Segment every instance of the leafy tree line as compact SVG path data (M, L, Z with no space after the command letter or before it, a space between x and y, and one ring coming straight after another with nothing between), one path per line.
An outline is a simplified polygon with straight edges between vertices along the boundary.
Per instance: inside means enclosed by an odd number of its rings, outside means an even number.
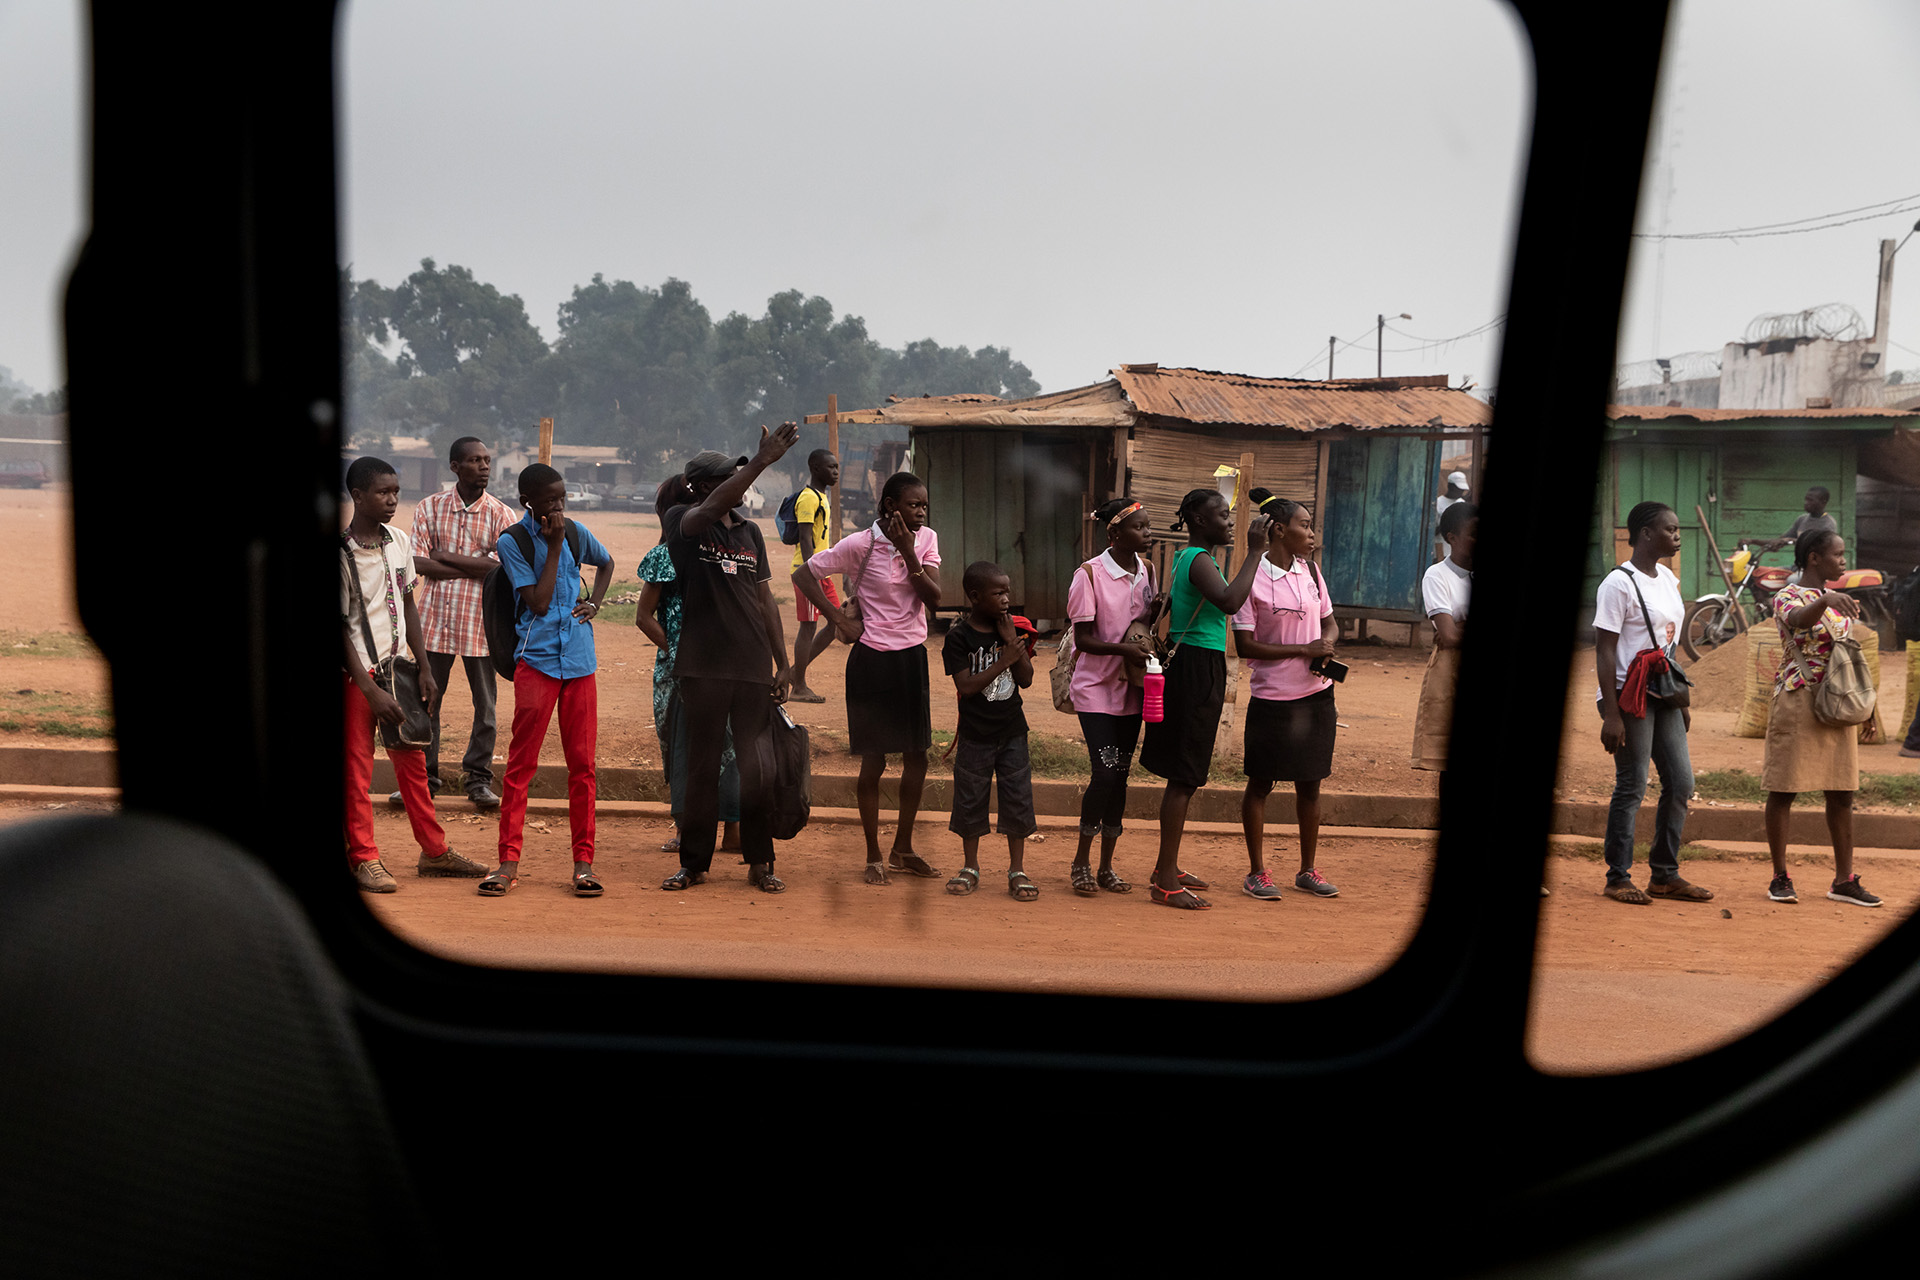
M560 305L556 338L549 346L527 316L522 300L476 278L469 268L429 260L394 288L340 273L348 430L364 448L393 435L423 435L442 447L461 434L526 442L544 415L556 418L556 435L570 443L612 445L634 461L666 465L708 447L752 452L760 426L823 412L830 392L848 409L873 407L887 396L984 392L1014 399L1039 393L1030 371L1004 348L944 347L930 337L893 350L871 339L860 316L837 316L829 300L792 290L774 295L759 318L733 312L716 324L685 281L669 278L658 289L596 275Z

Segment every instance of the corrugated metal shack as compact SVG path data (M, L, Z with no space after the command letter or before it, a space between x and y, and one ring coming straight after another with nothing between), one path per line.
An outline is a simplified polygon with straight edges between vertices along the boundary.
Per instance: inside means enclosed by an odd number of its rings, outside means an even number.
M1899 573L1912 562L1877 564L1864 558L1857 541L1857 477L1863 474L1901 487L1920 481L1919 412L1867 407L1758 410L1616 405L1607 407L1609 455L1603 469L1585 596L1590 601L1599 576L1627 557L1625 517L1639 501L1658 500L1674 508L1681 526L1682 549L1674 568L1684 600L1726 590L1708 539L1727 557L1742 539L1766 539L1782 535L1802 512L1806 489L1819 484L1831 491L1829 509L1853 552L1850 563ZM1766 556L1767 563L1790 564L1790 550Z
M1436 377L1312 381L1135 364L1118 366L1108 381L1013 403L979 396L901 400L857 418L909 428L914 471L926 480L944 557L951 567L986 558L1008 569L1016 599L1029 616L1060 625L1071 573L1096 548L1087 513L1109 497L1126 492L1147 504L1156 524L1157 556L1161 561L1185 539L1167 529L1182 496L1192 488L1213 487L1215 467L1249 465L1250 481L1309 506L1322 530L1321 566L1340 612L1348 617L1410 621L1419 618L1419 578L1429 563L1442 456L1467 451L1478 461L1491 408ZM950 572L942 608L962 607L958 572Z

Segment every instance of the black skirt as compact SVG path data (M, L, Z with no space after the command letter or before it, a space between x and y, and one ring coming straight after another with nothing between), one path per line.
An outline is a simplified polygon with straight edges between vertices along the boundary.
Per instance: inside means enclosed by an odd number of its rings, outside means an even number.
M1224 652L1183 643L1172 656L1165 675L1163 721L1145 723L1144 745L1139 758L1143 768L1169 782L1197 788L1207 783L1224 700L1226 673Z
M1332 686L1305 697L1288 700L1251 699L1245 719L1245 773L1249 779L1264 782L1320 780L1330 776L1338 716Z
M845 672L850 750L855 755L892 754L927 750L931 743L928 655L923 644L895 651L876 650L860 642L851 646Z

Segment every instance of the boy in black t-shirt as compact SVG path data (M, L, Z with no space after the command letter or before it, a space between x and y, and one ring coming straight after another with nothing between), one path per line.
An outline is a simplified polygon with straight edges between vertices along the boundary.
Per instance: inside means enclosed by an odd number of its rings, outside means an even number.
M944 670L953 677L960 701L954 760L954 788L950 830L962 837L965 866L947 884L948 893L971 894L979 885L978 844L989 829L987 816L990 783L999 779L999 828L1009 843L1008 891L1017 901L1035 901L1039 890L1023 870L1024 842L1035 828L1026 724L1019 689L1032 686L1033 672L1028 645L1012 618L1010 580L998 564L982 561L969 565L961 582L971 610L950 628L943 649Z

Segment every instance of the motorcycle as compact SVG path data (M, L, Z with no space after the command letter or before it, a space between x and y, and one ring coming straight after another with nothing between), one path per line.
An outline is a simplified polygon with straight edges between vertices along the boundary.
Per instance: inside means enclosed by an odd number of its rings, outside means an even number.
M1690 662L1748 630L1754 624L1770 617L1769 600L1791 581L1792 571L1788 567L1760 565L1755 543L1743 542L1723 563L1723 577L1733 586L1729 592L1703 595L1688 606L1680 636L1682 650ZM1877 629L1890 628L1895 620L1883 573L1876 569L1853 569L1825 586L1853 597L1862 604L1862 618Z

